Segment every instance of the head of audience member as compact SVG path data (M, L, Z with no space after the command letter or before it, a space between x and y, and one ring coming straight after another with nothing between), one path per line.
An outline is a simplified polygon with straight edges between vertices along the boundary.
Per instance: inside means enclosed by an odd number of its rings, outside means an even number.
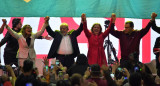
M100 70L100 66L98 64L95 64L91 65L91 77L100 77L101 73Z
M143 82L142 78L140 73L135 72L131 74L129 78L129 82L130 86L141 86Z
M152 74L151 70L149 68L146 64L142 64L141 69L142 69L141 71L142 75L144 73Z
M153 74L143 73L142 76L143 82L143 86L156 86L155 80L153 76L151 75Z
M77 57L77 59L76 64L83 65L88 65L88 60L86 56L87 55L81 54L80 53Z
M7 81L9 81L9 78L7 74L3 74L1 77L1 82L4 83Z
M129 59L131 63L131 64L135 64L139 62L139 54L136 52L132 52L134 53L129 54Z
M28 59L24 61L23 64L23 72L26 73L30 73L31 75L33 68L33 61L32 61Z
M71 83L71 86L80 86L82 81L83 81L83 78L80 74L76 73L72 75L70 79Z
M17 28L15 29L20 30L22 26L21 19L19 18L14 18L12 21L12 28Z
M27 24L23 26L21 30L22 33L24 37L30 37L32 33L32 27L29 25Z
M57 80L56 86L70 86L67 82L63 80L59 80L58 82Z
M91 32L96 35L98 35L102 32L102 28L100 24L98 23L94 23L91 29Z
M134 29L133 29L134 27L134 23L132 21L129 21L125 22L125 28L124 33L129 34L131 34L132 33Z
M69 27L68 29L68 24L66 23L62 23L60 26L60 31L63 36L64 36L68 33Z

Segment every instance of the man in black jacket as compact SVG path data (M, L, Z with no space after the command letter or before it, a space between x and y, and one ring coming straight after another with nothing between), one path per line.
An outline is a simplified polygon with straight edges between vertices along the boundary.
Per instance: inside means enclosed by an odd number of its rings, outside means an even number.
M156 65L157 71L157 75L160 76L160 38L159 36L156 40L153 51L156 56ZM160 27L157 27L155 21L153 21L152 28L153 30L160 34ZM156 13L156 15L157 15L157 14Z
M47 31L50 36L54 38L54 40L52 44L47 58L49 59L51 58L55 58L55 56L57 60L58 59L62 64L62 65L67 67L68 68L74 63L74 59L79 53L80 55L80 53L77 41L77 36L79 36L83 29L83 24L81 23L79 28L76 30L70 33L68 33L68 24L66 23L62 23L60 26L60 30L59 32L55 31L52 31L51 27L48 25L46 28ZM49 16L48 19L49 21ZM82 21L83 23L83 18Z
M15 38L11 36L9 32L7 32L5 36L1 41L0 43L0 47L6 43L7 42L6 46L4 50L4 60L5 64L9 64L7 65L12 64L16 64L14 65L18 66L18 59L16 58L17 52L19 47L17 39L15 39ZM22 26L21 21L22 20L18 18L14 18L16 19L13 19L12 24L12 30L13 30L18 33L19 32L20 32Z
M157 71L157 75L160 76L160 38L159 36L156 40L153 50L153 51L156 56L156 65Z

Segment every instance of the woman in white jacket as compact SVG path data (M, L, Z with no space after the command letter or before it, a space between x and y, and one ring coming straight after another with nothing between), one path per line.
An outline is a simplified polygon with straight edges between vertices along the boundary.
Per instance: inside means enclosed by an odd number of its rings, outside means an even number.
M19 49L17 53L17 55L19 66L21 66L22 68L24 60L29 59L31 59L34 63L35 61L36 55L34 47L34 43L35 39L42 35L45 30L46 26L48 25L47 23L48 19L47 18L43 19L45 20L45 22L43 26L40 31L39 31L36 33L32 33L32 27L29 25L24 25L20 32L18 33L17 33L11 29L7 24L6 27L8 31L12 36L18 40L19 45Z

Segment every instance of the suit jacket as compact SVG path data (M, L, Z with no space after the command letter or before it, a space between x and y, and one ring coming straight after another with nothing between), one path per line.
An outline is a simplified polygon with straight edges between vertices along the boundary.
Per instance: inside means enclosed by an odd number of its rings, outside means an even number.
M57 51L61 42L62 38L62 37L61 33L52 31L51 27L49 26L47 26L46 29L49 35L54 38L54 40L51 46L50 50L48 54L48 57L46 58L55 58L57 55ZM77 36L80 35L81 31L82 33L83 28L83 24L81 23L79 28L78 29L74 31L70 34L68 35L70 36L73 49L73 53L74 57L78 55L79 53L80 55L80 53L77 40Z
M160 34L160 27L157 27L156 23L154 22L156 21L153 21L152 28L153 30Z
M3 55L8 57L5 57L7 58L11 58L10 57L10 55L9 56L9 57L8 56L8 54L10 54L14 55L16 55L12 57L16 57L17 52L19 48L19 45L17 39L15 38L7 31L6 35L5 36L0 42L0 47L4 45L6 43L7 43L5 49L4 50L4 54L7 54L7 55ZM16 30L13 28L12 30L18 33L19 31L20 33L20 30ZM40 37L36 38L39 39L43 39L41 35Z
M110 33L114 36L120 40L121 54L121 59L125 59L128 60L129 56L128 58L129 54L130 54L134 52L137 52L139 56L139 47L141 38L145 36L150 29L150 28L152 25L152 21L150 21L144 29L139 30L135 30L130 34L125 34L124 31L119 31L114 29L114 25L112 28L111 26L111 30ZM113 23L112 23L113 25L115 24Z
M19 49L17 53L17 58L26 58L30 57L31 58L35 58L36 56L36 54L34 48L34 43L35 39L42 35L44 31L46 26L48 25L44 24L41 30L34 34L31 34L31 39L29 47L26 41L26 38L23 37L22 33L18 33L14 31L9 27L7 29L10 34L15 38L18 40L19 45Z
M16 39L12 36L11 35L7 30L7 33L6 33L4 38L0 41L0 47L4 45L6 43L7 43L5 49L4 48L4 53L15 55L16 55L17 51L19 47L18 48L18 43L17 39ZM18 33L20 30L16 30L13 28L12 30ZM15 56L14 55L14 57L15 57ZM9 58L9 57L8 56L8 58Z

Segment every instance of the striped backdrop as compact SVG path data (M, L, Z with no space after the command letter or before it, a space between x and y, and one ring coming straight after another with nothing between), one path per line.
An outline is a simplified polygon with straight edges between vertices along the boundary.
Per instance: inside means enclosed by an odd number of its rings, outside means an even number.
M156 38L160 35L156 33L156 32L151 29L150 30L146 36L141 40L140 47L140 58L139 58L141 62L146 63L150 62L153 59L155 59L155 56L152 51ZM62 22L64 22L68 23L70 31L72 29L76 29L79 27L81 20L81 18L79 17L51 17L49 22L52 29L53 30L59 30L59 27ZM124 28L124 23L129 20L133 21L135 25L134 29L140 30L142 28L146 26L149 21L149 19L142 19L124 18L117 18L116 21L116 27L114 27L118 30L123 30ZM36 39L35 44L35 48L37 56L37 58L41 58L47 55L49 51L52 41L54 41L54 39L50 41L51 40L40 39ZM34 33L40 30L44 21L45 20L41 17L19 17L22 19L22 23L23 25L27 24L31 25L32 28ZM88 42L84 34L84 32L83 31L79 37L78 35L78 42L80 50L80 52L86 54L87 56L88 47L87 42ZM88 25L88 29L90 29L94 22L95 24L96 22L101 24L103 29L102 31L104 32L105 28L104 27L104 21L111 18L87 18ZM110 39L114 46L116 50L118 58L120 58L121 50L120 52L119 45L119 40L111 35L110 34ZM10 27L12 27L11 21L12 21L14 17L0 17L0 25L2 25L2 23L1 19L5 18L9 22L7 22ZM2 64L4 64L3 57L4 49L5 45L4 44L1 48L1 58ZM3 33L4 34L0 34L0 40L3 38L7 31L6 28ZM157 22L157 26L160 26L160 20L158 19L155 21ZM46 36L47 34L46 30L43 34L43 36ZM106 49L105 52L107 51ZM107 58L107 53L106 56ZM113 55L112 56L113 58Z

